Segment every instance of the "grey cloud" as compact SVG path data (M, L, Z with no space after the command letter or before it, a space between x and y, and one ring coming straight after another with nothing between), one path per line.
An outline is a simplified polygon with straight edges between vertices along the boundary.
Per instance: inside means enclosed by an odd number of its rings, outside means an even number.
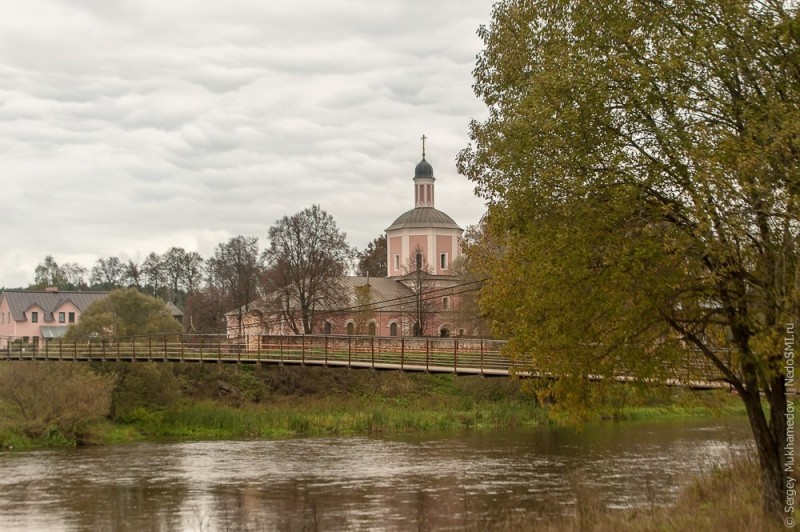
M420 134L429 135L429 157L437 174L437 205L463 225L477 222L484 208L472 194L472 185L455 173L454 155L466 144L468 120L484 111L472 94L470 72L480 45L474 30L489 17L490 1L459 2L303 2L277 6L260 1L243 6L207 1L137 1L64 3L32 0L12 8L0 25L0 186L17 224L0 233L0 286L24 285L32 280L33 267L47 254L91 267L95 257L122 254L135 258L176 245L210 254L217 243L236 234L263 236L274 221L317 202L330 212L353 244L362 248L399 214L412 207L411 178L420 154ZM37 213L36 224L26 223L32 211Z

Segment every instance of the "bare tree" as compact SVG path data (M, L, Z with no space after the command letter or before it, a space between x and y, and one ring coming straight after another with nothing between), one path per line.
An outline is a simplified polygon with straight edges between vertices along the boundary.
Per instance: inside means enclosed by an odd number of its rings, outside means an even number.
M86 279L87 269L79 264L74 262L67 262L61 266L61 272L66 284L66 289L81 289L86 288Z
M353 251L346 241L346 234L340 231L332 216L321 209L317 204L289 217L284 217L273 225L268 232L269 246L264 255L267 266L265 285L268 291L268 301L281 313L295 333L311 333L318 310L340 306L346 299L338 279L345 275L352 259Z
M181 281L183 277L185 249L178 247L170 247L161 257L161 263L167 285L168 300L173 303L177 303L181 286Z
M152 295L157 295L162 291L165 284L166 284L162 261L160 256L152 251L145 259L141 266L141 271L144 281L144 290Z
M198 252L187 252L184 257L184 265L183 270L184 276L183 280L185 289L188 294L192 294L198 290L203 277L203 268L204 260Z
M409 258L404 267L405 274L401 282L412 290L414 298L405 305L405 313L413 325L413 336L425 336L427 327L430 321L430 317L436 312L435 302L430 293L435 288L432 277L432 269L426 260L422 249L418 246L414 251L413 256Z
M51 255L47 255L43 261L36 267L34 283L36 288L55 287L63 288L66 282L62 269Z
M91 271L90 280L93 286L108 290L123 287L126 271L126 267L118 257L109 257L107 258L99 258Z
M259 280L262 274L262 269L256 237L237 236L224 243L217 244L213 257L208 260L207 265L209 280L209 284L219 288L229 305L234 309L238 317L238 334L242 336L242 316L248 312L251 303L258 298Z
M126 266L126 271L125 273L126 281L130 287L134 287L140 290L142 289L143 275L142 269L134 260L129 260Z

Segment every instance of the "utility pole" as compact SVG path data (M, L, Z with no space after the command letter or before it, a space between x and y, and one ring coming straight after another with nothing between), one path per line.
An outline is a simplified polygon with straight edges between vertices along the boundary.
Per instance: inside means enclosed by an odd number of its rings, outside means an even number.
M421 291L421 279L422 257L421 253L417 252L416 255L416 315L415 336L422 336L422 331L421 316L422 312Z

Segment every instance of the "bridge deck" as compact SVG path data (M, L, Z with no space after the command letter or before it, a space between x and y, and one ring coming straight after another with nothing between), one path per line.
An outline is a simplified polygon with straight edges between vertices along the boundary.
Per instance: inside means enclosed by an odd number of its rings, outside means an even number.
M223 337L202 337L186 335L172 338L139 338L129 341L114 341L99 339L77 341L53 340L40 345L10 341L0 352L0 360L100 362L149 362L294 365L470 375L480 375L490 377L554 378L546 372L534 371L528 366L517 363L501 353L503 341L479 339L358 337L354 336L267 336L233 343ZM660 382L667 385L700 389L727 388L728 384L715 379L701 366L687 365L683 374ZM624 383L635 379L627 376L617 376L616 380ZM595 381L600 376L588 376Z

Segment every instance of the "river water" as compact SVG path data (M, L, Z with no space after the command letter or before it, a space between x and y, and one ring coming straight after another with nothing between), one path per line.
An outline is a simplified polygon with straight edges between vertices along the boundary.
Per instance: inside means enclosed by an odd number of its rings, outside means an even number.
M577 431L566 427L518 431L449 433L408 436L307 438L270 441L227 441L176 443L152 443L67 450L0 453L0 530L171 530L436 530L489 529L500 523L528 521L574 511L575 493L587 493L611 509L669 502L690 477L724 463L746 446L749 436L745 418L672 423L604 423Z

